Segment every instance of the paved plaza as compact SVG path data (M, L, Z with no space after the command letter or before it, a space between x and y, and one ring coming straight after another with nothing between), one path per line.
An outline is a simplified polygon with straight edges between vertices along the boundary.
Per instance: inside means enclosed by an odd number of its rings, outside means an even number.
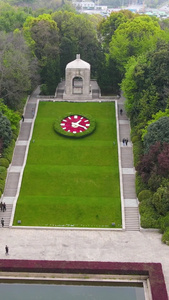
M169 295L169 247L161 242L161 234L156 230L140 230L137 197L136 199L134 180L135 174L133 165L132 146L130 139L127 147L123 147L122 140L123 136L129 138L130 129L129 122L124 111L124 101L123 97L117 100L118 106L117 118L119 126L118 129L120 153L119 161L121 172L121 185L123 204L123 215L125 227L124 231L105 229L93 229L45 228L28 228L24 229L20 228L8 228L10 221L5 221L5 228L0 228L0 239L1 243L0 252L0 259L54 260L77 261L95 261L128 262L157 262L162 264L167 290ZM35 116L31 112L36 106L38 89L29 100L25 112L25 122L21 124L21 129L19 138L16 144L17 149L14 153L13 161L8 175L7 182L4 193L4 200L8 206L7 210L11 213L13 202L16 196L17 191L17 187L24 162L27 142L31 129L31 124ZM5 245L9 246L9 255L5 256ZM120 109L123 109L123 116L119 114Z

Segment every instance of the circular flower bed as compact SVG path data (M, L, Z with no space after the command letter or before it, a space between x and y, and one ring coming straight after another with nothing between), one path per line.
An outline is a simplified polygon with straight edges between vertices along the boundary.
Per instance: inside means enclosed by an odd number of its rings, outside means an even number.
M59 134L69 137L75 138L79 138L84 137L92 133L95 129L96 124L94 120L91 116L84 114L86 115L80 115L76 113L70 113L65 116L59 116L54 123L54 130Z

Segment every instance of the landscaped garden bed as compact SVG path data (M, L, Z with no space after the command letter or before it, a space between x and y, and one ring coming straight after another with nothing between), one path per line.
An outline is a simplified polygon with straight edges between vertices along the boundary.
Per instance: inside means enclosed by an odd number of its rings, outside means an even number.
M83 103L51 102L40 102L32 138L30 145L26 166L24 171L20 194L17 203L14 221L14 225L18 225L17 221L21 219L21 225L26 226L49 226L86 227L100 227L107 228L112 227L112 223L115 223L115 227L122 227L119 176L118 155L116 125L115 110L115 103ZM95 122L95 131L91 134L82 138L75 139L66 136L62 136L54 131L54 123L59 116L70 116L72 111L78 115L86 116L90 115Z
M129 275L134 278L135 275L145 275L149 279L151 292L152 296L152 300L159 300L166 300L168 299L166 287L163 273L162 268L160 263L141 263L119 262L100 262L78 261L55 261L21 260L0 260L0 272L12 272L14 276L14 274L20 272L22 278L22 272L46 273L56 273L56 278L59 273L62 274L103 274L103 278L105 274L116 275Z

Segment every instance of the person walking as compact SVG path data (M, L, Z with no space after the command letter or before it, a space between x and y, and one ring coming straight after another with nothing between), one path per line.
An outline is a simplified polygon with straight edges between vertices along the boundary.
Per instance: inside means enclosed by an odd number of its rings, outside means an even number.
M124 114L123 113L123 110L121 108L120 110L120 115Z
M124 137L122 141L123 143L123 147L125 145L126 141L126 139Z
M6 205L4 201L3 206L3 212L7 211L6 210Z
M8 255L9 253L9 249L7 245L5 247L5 254Z
M0 205L1 212L3 209L3 204L1 200Z
M2 217L1 222L2 227L4 227L4 219Z
M31 111L32 115L32 119L33 118L35 113L35 109L33 107Z
M127 147L128 141L128 137L125 141Z
M21 119L22 117L22 122L24 122L24 115L22 115L22 116Z

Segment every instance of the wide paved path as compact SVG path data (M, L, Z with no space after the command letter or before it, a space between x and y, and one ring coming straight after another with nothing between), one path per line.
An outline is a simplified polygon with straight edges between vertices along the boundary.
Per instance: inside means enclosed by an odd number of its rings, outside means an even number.
M165 279L169 295L169 247L161 243L161 235L156 232L122 231L124 232L111 231L77 230L62 229L58 230L47 229L45 230L36 229L9 229L3 228L0 232L0 242L1 240L0 255L0 259L21 259L52 260L81 261L100 261L123 262L156 262L161 263L163 268ZM6 243L9 247L9 256L5 256L5 247Z

